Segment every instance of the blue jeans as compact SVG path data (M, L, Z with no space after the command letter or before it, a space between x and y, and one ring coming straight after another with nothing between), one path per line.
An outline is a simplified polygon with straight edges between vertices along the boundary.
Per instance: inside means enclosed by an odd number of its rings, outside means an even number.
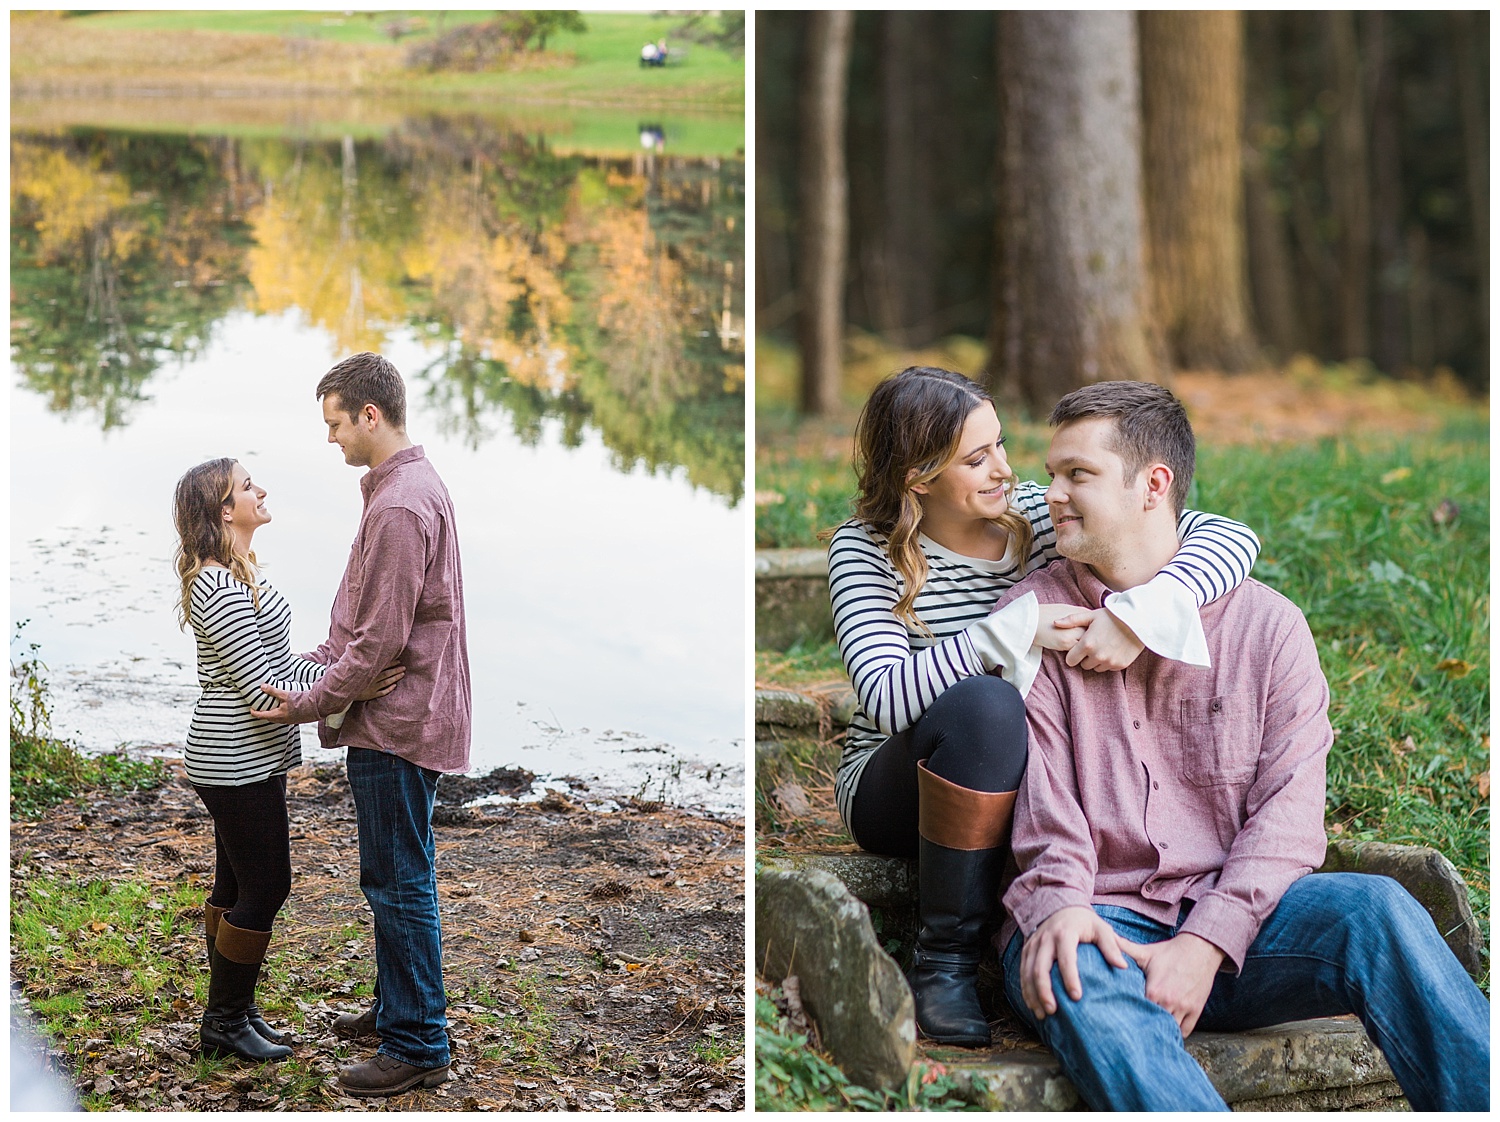
M432 818L438 773L420 767L390 753L350 746L347 750L347 771L356 809L360 860L360 885L372 911L375 923L377 1026L381 1039L379 1053L419 1067L437 1067L450 1063L448 1041Z
M1209 1031L1236 1031L1316 1017L1355 1013L1384 1055L1414 1110L1489 1110L1489 1006L1444 942L1428 914L1398 883L1385 877L1341 873L1309 875L1292 884L1249 948L1239 974L1219 973L1197 1027ZM1068 998L1055 965L1051 976L1059 1011L1038 1023L1022 1001L1019 966L1022 939L1017 932L1003 954L1007 998L1020 1017L1040 1034L1091 1108L1115 1110L1226 1110L1226 1105L1186 1049L1173 1016L1145 997L1145 974L1132 960L1124 971L1108 965L1094 945L1080 945L1077 958L1084 997L1077 1003ZM1142 944L1174 936L1178 927L1156 923L1126 908L1095 905L1095 911L1123 937Z

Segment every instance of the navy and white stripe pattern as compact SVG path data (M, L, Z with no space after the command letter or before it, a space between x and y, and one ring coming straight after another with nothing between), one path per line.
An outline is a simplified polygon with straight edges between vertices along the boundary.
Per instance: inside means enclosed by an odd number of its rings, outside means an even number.
M998 596L1022 577L1014 556L995 562L957 555L924 537L920 541L929 566L929 576L912 607L933 634L909 627L893 615L905 583L888 558L886 536L852 519L836 530L829 547L829 580L836 637L859 704L850 723L836 781L836 797L841 815L848 823L853 794L866 761L884 740L914 723L943 691L963 678L987 672L967 631L985 624ZM1243 524L1211 514L1185 510L1180 521L1181 549L1158 578L1176 579L1190 591L1200 607L1239 585L1249 574L1261 545L1253 532ZM1029 519L1035 536L1025 569L1028 573L1060 557L1043 485L1026 480L1011 495L1012 507Z
M276 699L260 690L261 682L292 690L304 689L322 676L325 667L294 655L290 649L291 609L282 596L264 580L259 583L260 608L257 612L249 587L239 581L226 569L211 566L197 574L190 595L190 620L196 641L198 676L202 692L196 706L186 744L185 761L189 781L202 786L236 786L259 782L288 770L301 761L299 726L268 722L251 715L251 709L265 711L276 706Z

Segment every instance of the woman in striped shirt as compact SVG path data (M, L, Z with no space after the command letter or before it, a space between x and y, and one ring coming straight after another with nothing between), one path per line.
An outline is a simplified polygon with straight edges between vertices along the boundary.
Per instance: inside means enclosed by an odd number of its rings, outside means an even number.
M251 542L255 530L272 519L264 504L266 495L237 461L220 458L194 467L179 480L174 497L174 520L179 540L175 566L181 583L179 618L195 635L200 693L184 751L187 775L215 822L216 878L204 912L210 967L209 996L199 1034L205 1053L275 1061L292 1054L254 1005L254 993L275 917L290 891L291 871L285 793L287 771L300 761L299 728L258 720L251 711L273 708L277 700L260 689L263 682L289 689L304 688L321 677L324 667L290 652L290 606L259 574ZM365 699L389 692L404 673L398 666L385 672Z
M1123 670L1146 647L1165 657L1198 662L1203 640L1196 610L1244 581L1260 548L1254 533L1238 522L1185 510L1180 552L1156 578L1093 609L1021 599L992 614L996 597L1030 570L1059 557L1043 486L1017 481L1006 460L1002 430L989 393L960 373L914 366L878 385L861 414L855 436L859 490L854 517L830 534L829 577L836 636L860 705L849 727L835 783L841 818L862 849L918 860L919 930L910 971L919 1029L928 1037L951 1045L988 1046L991 1035L974 986L981 947L997 892L1011 812L1026 762L1027 736L1022 695L1037 671L1042 648L1067 651L1069 663L1094 671Z

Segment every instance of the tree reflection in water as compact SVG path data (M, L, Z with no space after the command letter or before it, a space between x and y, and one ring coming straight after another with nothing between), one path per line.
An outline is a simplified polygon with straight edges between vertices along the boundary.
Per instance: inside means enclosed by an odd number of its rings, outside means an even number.
M564 443L576 447L590 425L598 430L621 470L683 468L690 481L736 503L742 498L744 462L743 161L674 158L650 151L619 158L556 154L544 139L504 132L475 117L415 117L380 140L231 139L77 129L63 134L16 133L12 139L13 358L24 385L47 396L54 410L94 413L105 428L124 423L161 365L201 354L217 320L236 307L267 315L292 312L331 335L340 351L379 349L397 332L414 331L431 345L432 361L411 375L451 429L476 447L505 423L523 440L538 440L545 419L558 419Z

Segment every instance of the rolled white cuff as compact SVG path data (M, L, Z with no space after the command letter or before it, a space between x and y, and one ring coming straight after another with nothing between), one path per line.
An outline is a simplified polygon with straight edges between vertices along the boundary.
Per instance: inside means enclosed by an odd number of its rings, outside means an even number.
M986 671L1000 670L1003 678L1015 685L1023 697L1027 695L1040 666L1042 650L1033 646L1039 621L1039 605L1035 593L1027 593L965 629Z
M1186 586L1172 577L1159 575L1147 583L1124 591L1106 595L1104 603L1106 609L1134 632L1144 645L1159 656L1199 667L1210 667L1211 662L1197 604Z

